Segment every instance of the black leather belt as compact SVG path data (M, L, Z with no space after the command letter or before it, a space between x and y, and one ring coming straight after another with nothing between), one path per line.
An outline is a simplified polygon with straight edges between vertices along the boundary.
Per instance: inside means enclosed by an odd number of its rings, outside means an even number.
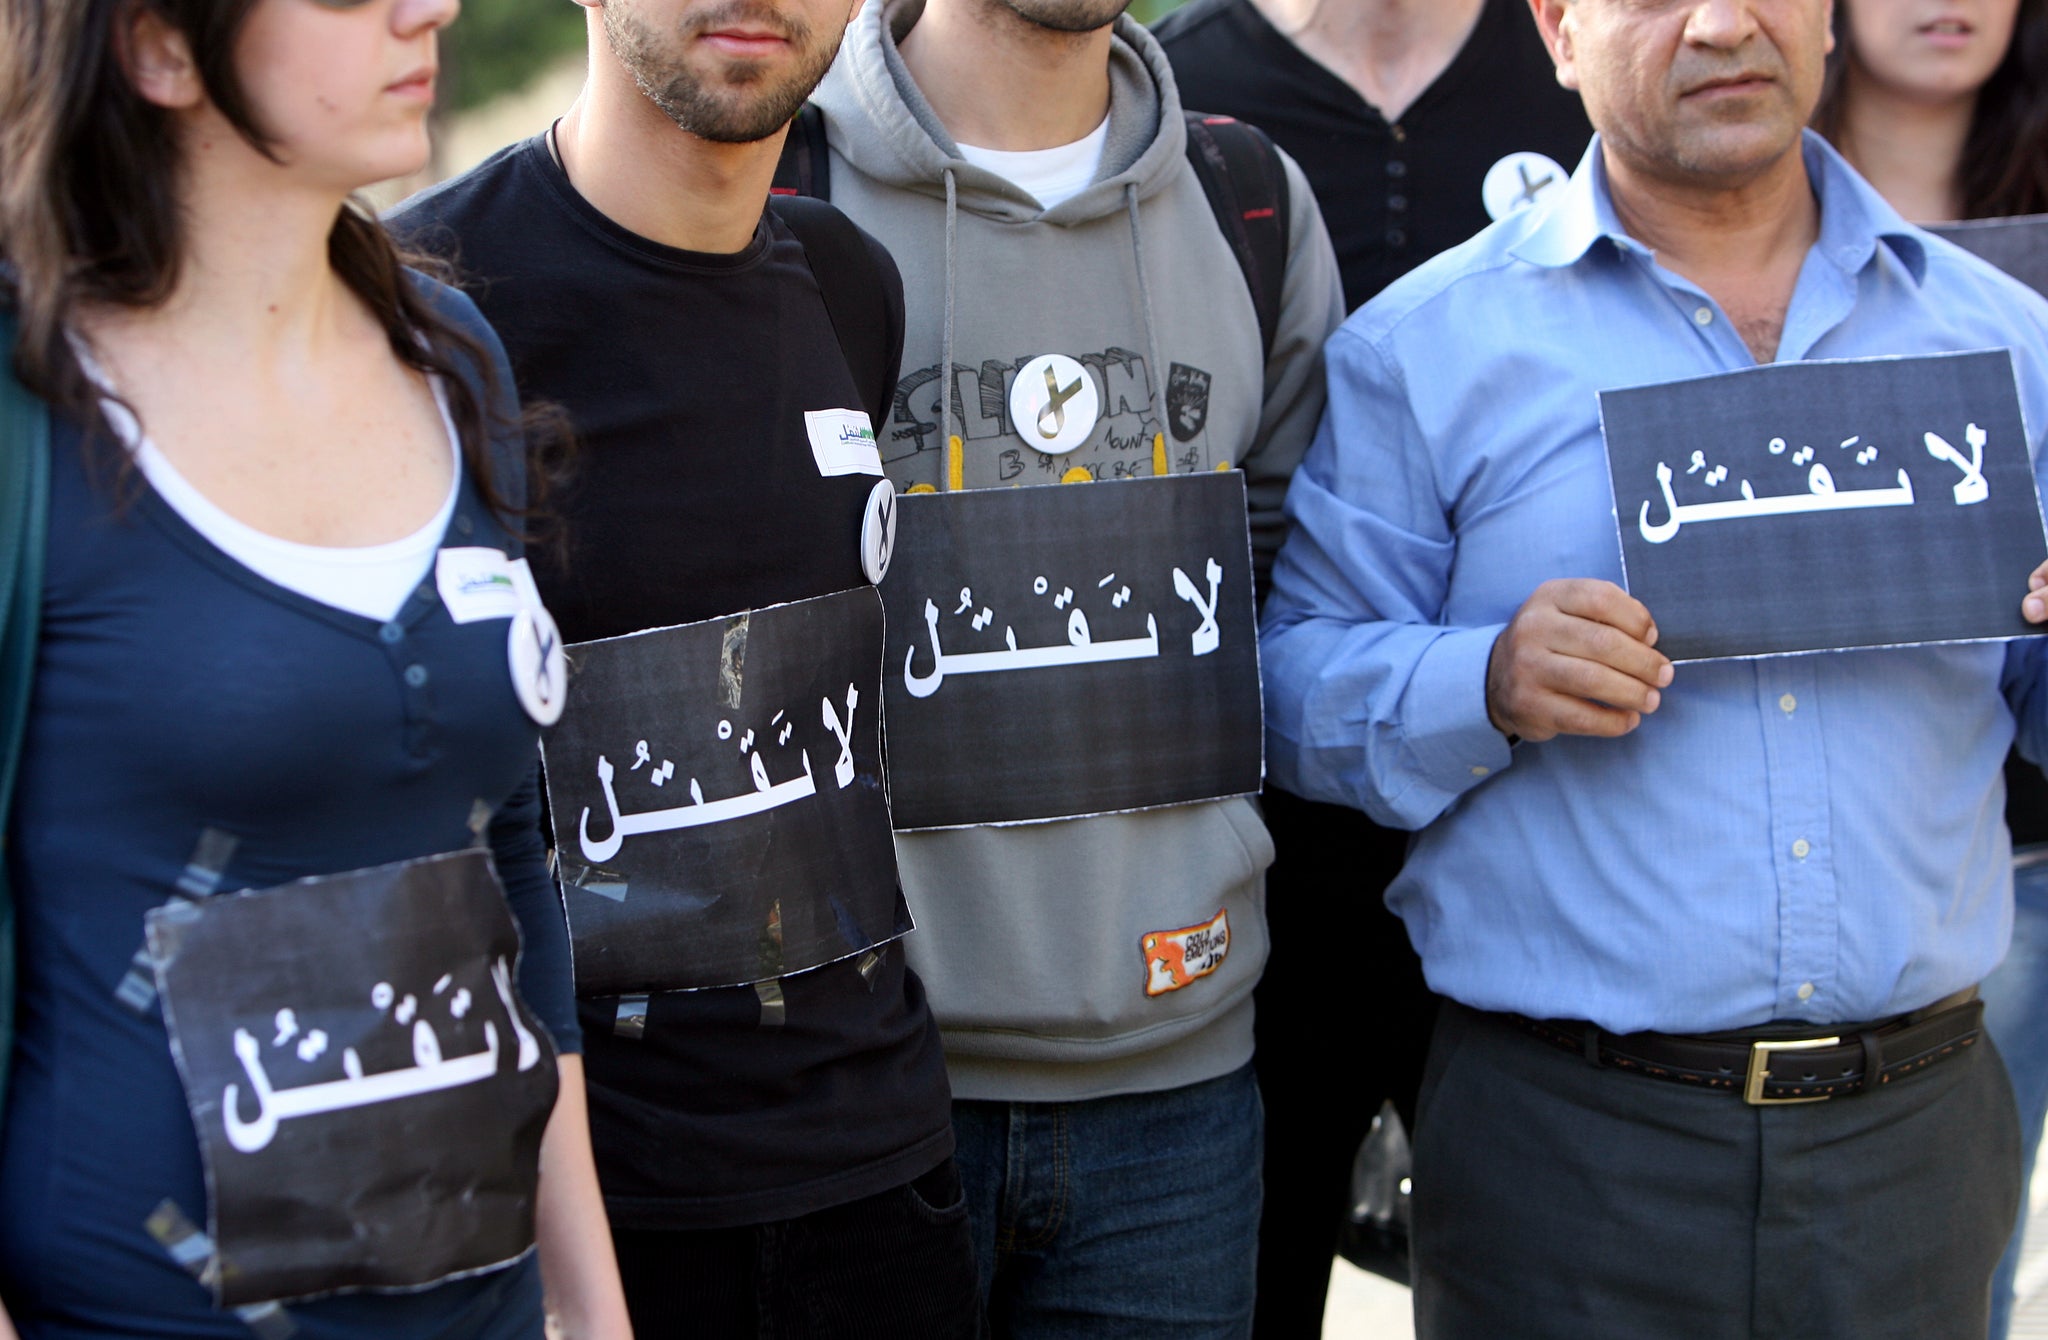
M1679 1036L1649 1032L1616 1036L1587 1023L1500 1016L1533 1036L1583 1056L1593 1064L1701 1088L1738 1094L1751 1105L1815 1102L1857 1093L1895 1081L1971 1049L1981 1036L1983 1007L1974 986L1913 1013L1869 1024L1844 1024L1809 1037L1764 1033Z

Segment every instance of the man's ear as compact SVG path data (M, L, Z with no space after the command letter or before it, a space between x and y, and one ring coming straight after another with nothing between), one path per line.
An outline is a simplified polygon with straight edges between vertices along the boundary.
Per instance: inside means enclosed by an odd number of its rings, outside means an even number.
M1579 87L1572 42L1571 0L1529 0L1536 24L1554 63L1557 81L1565 88L1577 91Z
M184 33L178 30L157 7L144 0L133 0L119 9L115 22L115 52L131 85L144 100L167 109L187 109L198 105L206 99L206 91Z
M1840 9L1834 0L1827 0L1826 4L1825 27L1825 39L1824 54L1832 54L1836 48L1837 40L1834 26L1835 18Z

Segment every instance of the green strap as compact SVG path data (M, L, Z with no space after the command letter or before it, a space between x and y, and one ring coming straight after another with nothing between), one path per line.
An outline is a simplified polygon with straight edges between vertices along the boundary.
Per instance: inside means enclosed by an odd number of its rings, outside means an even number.
M7 1063L11 1053L15 997L14 910L5 857L12 796L26 724L35 669L46 540L49 481L49 415L43 403L20 385L13 372L11 354L16 340L13 314L0 312L0 1110L4 1110Z

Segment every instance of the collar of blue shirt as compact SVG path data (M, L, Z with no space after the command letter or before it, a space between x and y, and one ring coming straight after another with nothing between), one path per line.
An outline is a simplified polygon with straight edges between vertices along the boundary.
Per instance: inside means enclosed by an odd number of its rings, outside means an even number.
M1809 177L1824 208L1817 250L1848 274L1856 274L1867 264L1880 240L1891 248L1917 283L1925 282L1926 254L1919 234L1871 187L1860 178L1822 137L1806 130L1802 148ZM1596 134L1567 187L1525 239L1509 250L1516 258L1553 269L1578 263L1595 244L1604 239L1615 247L1649 259L1650 250L1625 232L1614 209L1600 138Z

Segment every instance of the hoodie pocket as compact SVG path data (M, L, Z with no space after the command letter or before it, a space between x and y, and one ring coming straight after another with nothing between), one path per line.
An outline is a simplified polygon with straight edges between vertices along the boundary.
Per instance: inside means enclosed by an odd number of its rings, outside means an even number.
M988 1055L1037 1056L1049 1049L1082 1046L1104 1057L1164 1045L1242 1000L1256 981L1267 954L1262 877L1273 847L1250 800L1238 799L1053 824L901 837L902 868L919 928L907 941L913 966L925 983L949 1045Z

